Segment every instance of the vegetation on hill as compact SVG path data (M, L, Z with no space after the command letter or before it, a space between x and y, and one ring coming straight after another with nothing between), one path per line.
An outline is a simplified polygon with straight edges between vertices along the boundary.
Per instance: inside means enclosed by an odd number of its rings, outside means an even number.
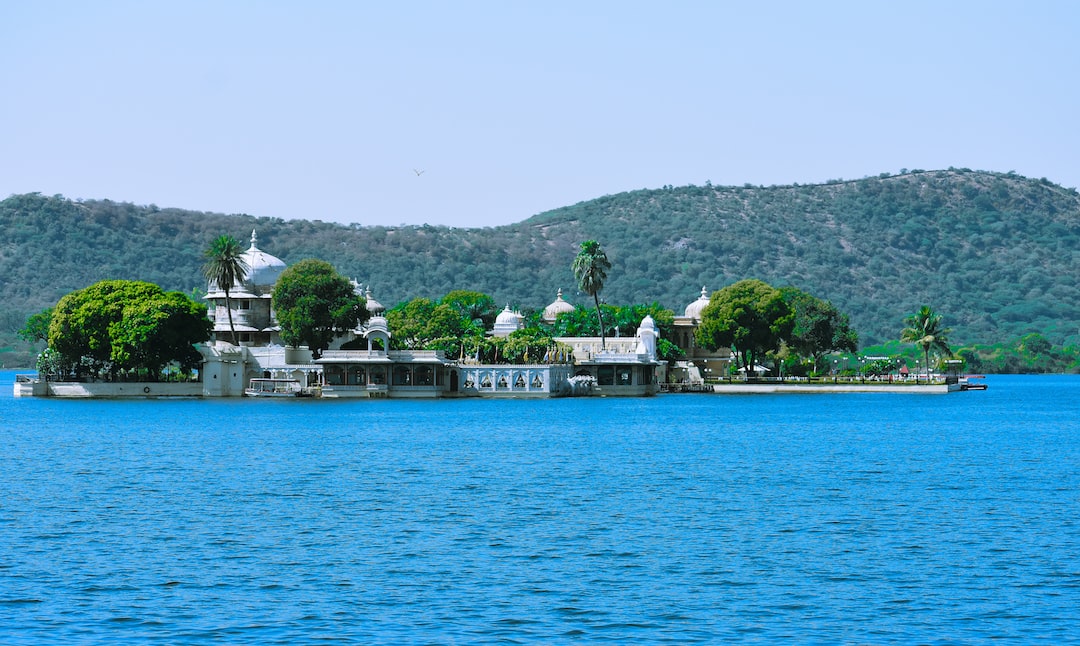
M207 288L200 270L203 250L216 237L228 234L243 240L257 228L261 247L290 264L312 257L330 262L342 273L372 287L379 301L390 305L420 297L435 300L453 290L476 290L522 310L543 308L560 287L575 306L593 300L578 290L571 266L581 240L598 240L612 264L602 294L609 303L657 303L680 314L705 285L711 292L749 277L780 287L792 286L832 303L849 317L863 344L883 343L898 337L897 321L927 302L942 314L956 344L1005 344L1036 332L1055 346L1080 345L1080 195L1075 190L1013 174L951 169L911 172L815 185L721 187L708 185L642 190L612 195L550 211L512 225L480 229L425 226L376 227L193 212L109 201L76 201L37 194L13 195L0 203L0 362L7 366L32 365L35 350L15 336L30 315L54 304L65 294L104 279L142 280L195 295Z

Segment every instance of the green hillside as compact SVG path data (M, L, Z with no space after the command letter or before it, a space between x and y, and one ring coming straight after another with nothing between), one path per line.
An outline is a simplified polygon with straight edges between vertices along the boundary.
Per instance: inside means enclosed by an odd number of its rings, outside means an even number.
M516 224L479 230L428 226L374 227L193 212L101 200L74 202L60 196L14 195L0 202L0 346L8 349L6 364L12 366L29 350L13 337L28 315L52 304L65 293L104 278L139 279L187 292L205 287L199 273L201 251L212 238L225 232L245 241L257 228L260 248L292 263L309 256L329 261L343 273L373 286L376 298L387 306L418 296L439 297L453 289L474 289L522 309L544 307L561 287L568 301L583 304L569 267L581 239L599 239L614 265L602 296L611 304L657 302L679 313L706 286L710 292L742 278L758 278L775 285L792 285L831 301L849 314L865 345L896 338L903 316L928 303L945 315L955 343L995 343L1038 331L1055 344L1080 342L1080 194L1047 181L1006 174L953 169L915 172L815 185L755 187L687 186L635 191L604 197L543 213Z

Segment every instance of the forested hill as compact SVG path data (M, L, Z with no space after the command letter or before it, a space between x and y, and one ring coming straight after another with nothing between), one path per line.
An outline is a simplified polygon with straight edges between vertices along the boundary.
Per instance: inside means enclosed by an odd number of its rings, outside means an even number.
M200 274L201 253L211 239L226 232L245 242L256 228L260 247L291 264L307 256L327 260L347 275L373 287L376 299L388 306L418 296L437 298L454 289L475 289L520 309L543 308L561 287L568 301L587 305L587 298L578 292L569 266L582 239L598 239L614 264L602 296L613 305L658 301L680 314L705 285L710 292L742 278L758 278L775 285L793 285L836 304L850 314L864 344L897 338L904 316L926 303L943 313L957 343L992 343L1039 331L1056 344L1079 340L1080 324L1080 197L1075 190L1017 175L951 169L907 173L823 184L761 187L687 186L635 191L604 197L543 213L513 225L480 229L422 226L374 227L193 212L101 200L75 202L59 196L15 195L0 202L0 332L8 340L29 314L54 304L63 294L104 278L142 279L185 292L206 288Z

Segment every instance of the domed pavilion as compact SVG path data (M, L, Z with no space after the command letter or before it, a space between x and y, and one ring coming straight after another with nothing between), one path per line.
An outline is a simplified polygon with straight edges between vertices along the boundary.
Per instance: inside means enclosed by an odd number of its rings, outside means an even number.
M234 283L229 289L229 299L232 309L232 324L241 346L263 346L281 343L278 334L280 330L270 308L273 289L286 264L280 259L257 248L257 234L253 229L250 246L241 256L246 273L244 280ZM213 330L214 340L232 343L232 331L230 327L225 291L214 281L209 281L206 298L209 302L208 315L214 325Z

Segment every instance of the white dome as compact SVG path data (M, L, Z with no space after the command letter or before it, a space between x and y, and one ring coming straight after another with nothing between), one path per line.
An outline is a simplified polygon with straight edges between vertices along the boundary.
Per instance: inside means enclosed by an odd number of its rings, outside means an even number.
M389 328L387 319L385 317L378 315L374 315L365 323L364 327L367 334L369 334L376 331L385 333L389 336Z
M515 331L521 329L524 317L519 313L511 311L508 305L505 308L497 317L494 324L493 334L496 336L506 336Z
M542 317L546 322L554 322L560 313L574 312L574 306L563 299L561 288L557 293L557 297L555 301L550 304L544 309Z
M256 244L257 240L255 231L252 230L251 246L242 256L247 269L247 273L244 283L246 287L250 286L260 291L272 290L280 275L286 267L285 263L277 257L268 254L257 248Z
M230 288L231 297L261 297L268 298L280 275L286 267L285 263L278 258L262 251L256 247L256 234L253 229L250 248L240 255L245 271L245 278L242 282L233 284ZM208 283L207 298L224 298L224 293L215 280Z
M700 297L695 301L687 306L684 313L685 317L700 320L702 310L709 304L710 300L706 289L703 285Z
M639 329L643 329L655 331L656 327L654 319L650 315L646 315L646 316L641 322Z

